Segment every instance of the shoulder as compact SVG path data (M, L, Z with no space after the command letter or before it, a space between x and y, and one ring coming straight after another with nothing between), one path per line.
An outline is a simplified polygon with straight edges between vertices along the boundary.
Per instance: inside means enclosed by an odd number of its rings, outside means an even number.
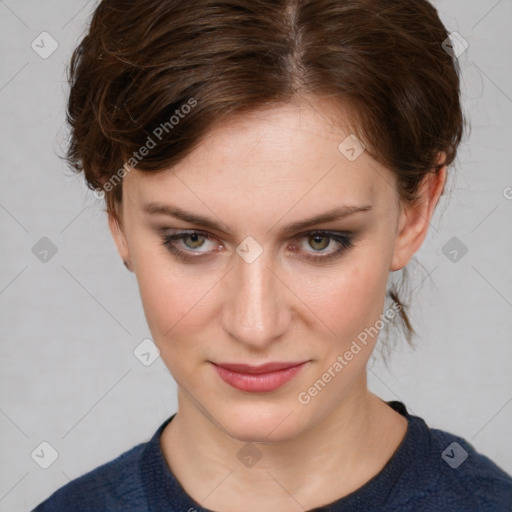
M140 443L112 460L67 483L56 491L48 498L36 507L32 512L57 512L72 511L76 512L107 511L111 512L145 511L147 508L140 471L140 463L142 455L147 443Z
M465 439L452 433L429 427L421 417L409 416L410 427L417 433L411 440L410 446L415 462L403 475L398 484L409 490L401 494L400 510L428 511L433 510L458 510L466 512L510 512L512 508L512 477L485 455L478 452L472 444Z
M437 466L441 467L439 478L443 480L443 487L449 486L466 498L468 502L474 502L475 510L482 511L505 511L510 512L512 508L512 477L488 457L478 452L470 442L461 437L440 429L430 429L432 440L432 450L431 455L437 462Z

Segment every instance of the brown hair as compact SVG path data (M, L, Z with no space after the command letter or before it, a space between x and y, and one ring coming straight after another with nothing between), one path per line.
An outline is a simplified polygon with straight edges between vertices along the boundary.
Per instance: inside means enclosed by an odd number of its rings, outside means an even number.
M348 108L351 130L365 145L371 156L396 173L399 204L413 203L424 176L454 162L466 119L461 111L458 62L441 46L449 36L434 7L426 0L198 0L193 3L176 0L102 0L94 11L89 30L72 55L69 70L70 93L66 115L71 133L66 159L74 171L84 172L89 188L104 190L108 214L118 218L116 210L122 199L122 180L125 163L142 171L156 172L174 165L189 154L214 125L248 112L290 102L296 96L329 97ZM388 296L399 306L408 342L415 334L396 289L389 289ZM436 161L441 151L447 155L443 164Z

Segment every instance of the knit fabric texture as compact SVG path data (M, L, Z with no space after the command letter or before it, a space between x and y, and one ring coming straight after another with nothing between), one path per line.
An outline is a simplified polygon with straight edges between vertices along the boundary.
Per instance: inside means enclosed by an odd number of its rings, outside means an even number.
M422 418L409 414L404 404L398 401L389 401L388 405L408 419L408 426L404 439L381 471L365 484L350 494L313 510L321 512L512 512L512 478L491 460L478 452L468 441L451 433L428 427ZM168 467L160 447L159 438L166 425L175 417L176 412L160 426L148 442L138 444L114 459L67 483L35 508L34 512L212 512L207 508L202 507L187 494Z

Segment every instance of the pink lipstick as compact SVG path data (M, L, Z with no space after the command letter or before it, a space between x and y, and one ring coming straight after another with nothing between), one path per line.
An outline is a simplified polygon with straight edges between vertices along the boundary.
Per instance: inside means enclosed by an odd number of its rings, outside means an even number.
M239 390L255 393L261 393L273 391L290 381L305 365L308 361L299 361L297 362L269 363L258 366L253 366L235 363L213 363L215 369L222 380Z

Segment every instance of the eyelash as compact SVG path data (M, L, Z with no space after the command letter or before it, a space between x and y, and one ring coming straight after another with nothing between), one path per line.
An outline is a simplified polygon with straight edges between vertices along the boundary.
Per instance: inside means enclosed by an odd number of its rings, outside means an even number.
M338 243L340 247L335 251L330 253L326 256L314 256L300 257L303 259L315 262L322 262L329 261L340 256L346 251L354 247L352 236L346 233L323 231L312 231L296 237L296 239L320 236L326 237L331 239ZM195 251L183 251L176 248L176 241L182 240L188 236L193 235L198 235L212 241L215 238L208 233L194 230L188 231L181 231L175 234L163 236L161 244L167 248L174 256L183 261L190 261L196 258L201 258L201 256L189 256Z

